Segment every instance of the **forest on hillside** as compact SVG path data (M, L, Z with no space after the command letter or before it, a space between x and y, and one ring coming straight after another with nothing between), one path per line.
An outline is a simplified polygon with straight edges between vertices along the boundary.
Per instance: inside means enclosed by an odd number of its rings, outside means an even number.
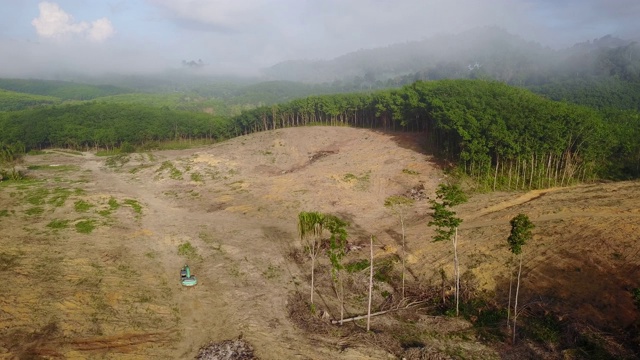
M165 106L151 106L125 101L96 101L39 107L25 110L0 112L0 142L6 144L23 144L26 150L53 147L65 147L77 149L112 149L127 144L148 148L161 141L181 139L204 139L218 141L242 134L293 126L322 125L362 127L394 131L414 131L423 133L432 151L472 178L484 189L508 189L541 188L597 179L626 179L640 177L640 115L637 111L608 108L603 110L562 102L552 101L527 90L495 81L477 80L442 80L438 81L419 81L401 88L371 92L310 96L278 104L261 106L243 111L237 116L219 116L199 111L186 111Z

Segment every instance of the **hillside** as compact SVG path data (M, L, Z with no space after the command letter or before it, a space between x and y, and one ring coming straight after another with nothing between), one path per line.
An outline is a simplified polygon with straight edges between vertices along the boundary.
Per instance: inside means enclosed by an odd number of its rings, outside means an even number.
M55 97L64 100L88 100L100 97L131 92L130 90L111 85L93 85L64 81L29 79L0 79L0 89L29 94Z
M338 215L349 222L349 243L355 246L347 261L366 259L369 255L369 235L375 235L374 251L379 274L373 307L380 310L397 293L399 224L383 207L384 199L423 185L426 195L432 198L436 185L447 180L432 157L425 155L415 135L339 127L302 127L262 132L197 149L125 155L104 159L91 154L57 151L26 157L23 166L36 181L0 183L1 268L6 286L0 287L0 357L99 357L175 359L193 357L205 343L240 337L252 344L260 359L306 358L379 359L391 354L411 358L417 353L475 358L560 356L560 351L614 351L631 359L634 340L625 336L637 334L639 313L633 304L631 290L640 287L637 234L640 203L638 182L595 184L522 193L475 194L458 212L463 219L460 249L464 280L474 297L486 296L488 303L504 304L509 219L519 212L527 213L536 225L534 241L527 246L521 303L530 304L523 320L545 310L562 329L585 341L572 343L564 338L541 343L531 332L525 332L518 348L487 340L473 317L469 321L436 315L430 307L378 316L372 322L373 333L366 334L359 323L336 327L315 316L303 329L295 317L296 291L308 297L309 261L304 258L295 223L299 211L320 211ZM428 202L419 199L407 221L408 283L413 292L441 284L440 268L450 279L450 244L430 242ZM322 258L318 270L318 309L335 318L337 306L326 259ZM347 303L348 316L365 312L363 274L353 273ZM190 289L179 286L179 268L188 261L200 283Z
M59 103L60 99L55 97L35 95L5 90L0 89L0 112L5 111L13 111L45 106Z

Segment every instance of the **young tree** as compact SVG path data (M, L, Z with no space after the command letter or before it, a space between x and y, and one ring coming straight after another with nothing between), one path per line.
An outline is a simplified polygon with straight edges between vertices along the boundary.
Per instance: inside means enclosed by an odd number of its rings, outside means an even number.
M402 265L402 300L405 296L405 267L406 263L405 238L406 240L405 231L406 229L405 222L408 211L413 204L414 200L405 196L391 196L385 199L384 205L395 215L397 216L399 220L401 225L402 235L402 243L401 241L402 253L401 257Z
M436 192L436 200L430 200L431 208L434 212L433 216L433 220L428 223L429 226L435 226L436 235L434 237L434 242L443 241L452 241L454 252L454 274L455 280L456 316L459 316L459 300L460 276L458 256L457 252L458 242L458 228L462 221L451 208L467 201L467 198L463 191L456 185L452 185L440 184Z
M507 240L509 245L510 251L519 258L516 292L514 298L513 323L513 334L512 343L515 344L516 336L516 325L518 313L517 311L518 299L522 266L522 246L526 244L532 237L532 229L535 227L526 214L519 214L510 220L511 228L511 233Z
M334 283L337 298L340 303L340 322L341 326L344 318L344 291L342 277L342 271L343 267L342 260L346 252L347 233L345 228L348 224L336 216L330 215L325 215L324 220L324 227L331 233L330 240L330 245L326 252L332 266L331 271L332 279Z
M324 227L325 216L321 213L315 212L300 212L298 216L298 228L301 241L305 246L310 258L312 262L311 271L311 291L310 300L312 307L314 303L314 287L315 263L321 247L321 238Z
M21 172L17 171L15 167L16 163L20 162L25 152L25 145L19 142L9 145L0 142L0 181L2 181L5 176L10 179L15 180L19 180L23 176ZM2 168L7 167L11 167L11 170L6 171Z

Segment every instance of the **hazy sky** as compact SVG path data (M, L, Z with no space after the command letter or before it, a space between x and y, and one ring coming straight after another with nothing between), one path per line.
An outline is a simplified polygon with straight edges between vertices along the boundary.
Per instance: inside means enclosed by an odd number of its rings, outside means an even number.
M554 47L562 47L608 34L635 39L640 38L640 0L125 0L66 0L48 1L26 0L0 0L0 76L23 76L50 71L85 71L98 72L121 71L131 72L152 71L181 66L181 61L202 59L210 70L240 72L253 70L291 59L329 59L351 51L430 37L439 33L457 33L480 26L495 25L524 38Z

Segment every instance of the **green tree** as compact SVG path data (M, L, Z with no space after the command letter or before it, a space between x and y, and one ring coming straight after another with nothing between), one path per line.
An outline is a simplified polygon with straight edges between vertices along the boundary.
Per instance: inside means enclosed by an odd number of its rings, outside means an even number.
M342 260L346 253L347 236L348 236L346 229L345 229L348 225L346 222L335 216L331 215L324 215L324 228L328 230L331 234L330 238L329 247L327 250L327 254L331 264L331 276L334 284L336 295L340 304L340 324L342 324L344 317L344 297L343 274L344 265L342 264Z
M434 226L436 233L434 237L434 242L443 241L452 241L454 252L454 266L455 288L456 310L456 316L459 316L459 304L460 278L459 263L457 250L458 246L458 228L463 219L456 217L456 213L451 208L467 201L467 197L458 185L454 185L440 184L436 192L436 200L431 200L431 209L434 211L433 216L433 220L428 223L429 226Z
M325 220L325 215L317 212L300 212L298 216L298 228L301 241L305 247L308 254L312 261L311 272L311 288L310 300L312 307L314 303L314 291L315 269L315 264L322 245L322 236Z
M519 214L510 220L511 228L511 233L507 240L510 250L513 255L518 256L519 260L516 291L514 299L513 316L513 334L512 343L515 344L516 336L516 326L518 314L517 310L522 264L522 248L528 241L532 239L532 230L535 226L525 214Z

